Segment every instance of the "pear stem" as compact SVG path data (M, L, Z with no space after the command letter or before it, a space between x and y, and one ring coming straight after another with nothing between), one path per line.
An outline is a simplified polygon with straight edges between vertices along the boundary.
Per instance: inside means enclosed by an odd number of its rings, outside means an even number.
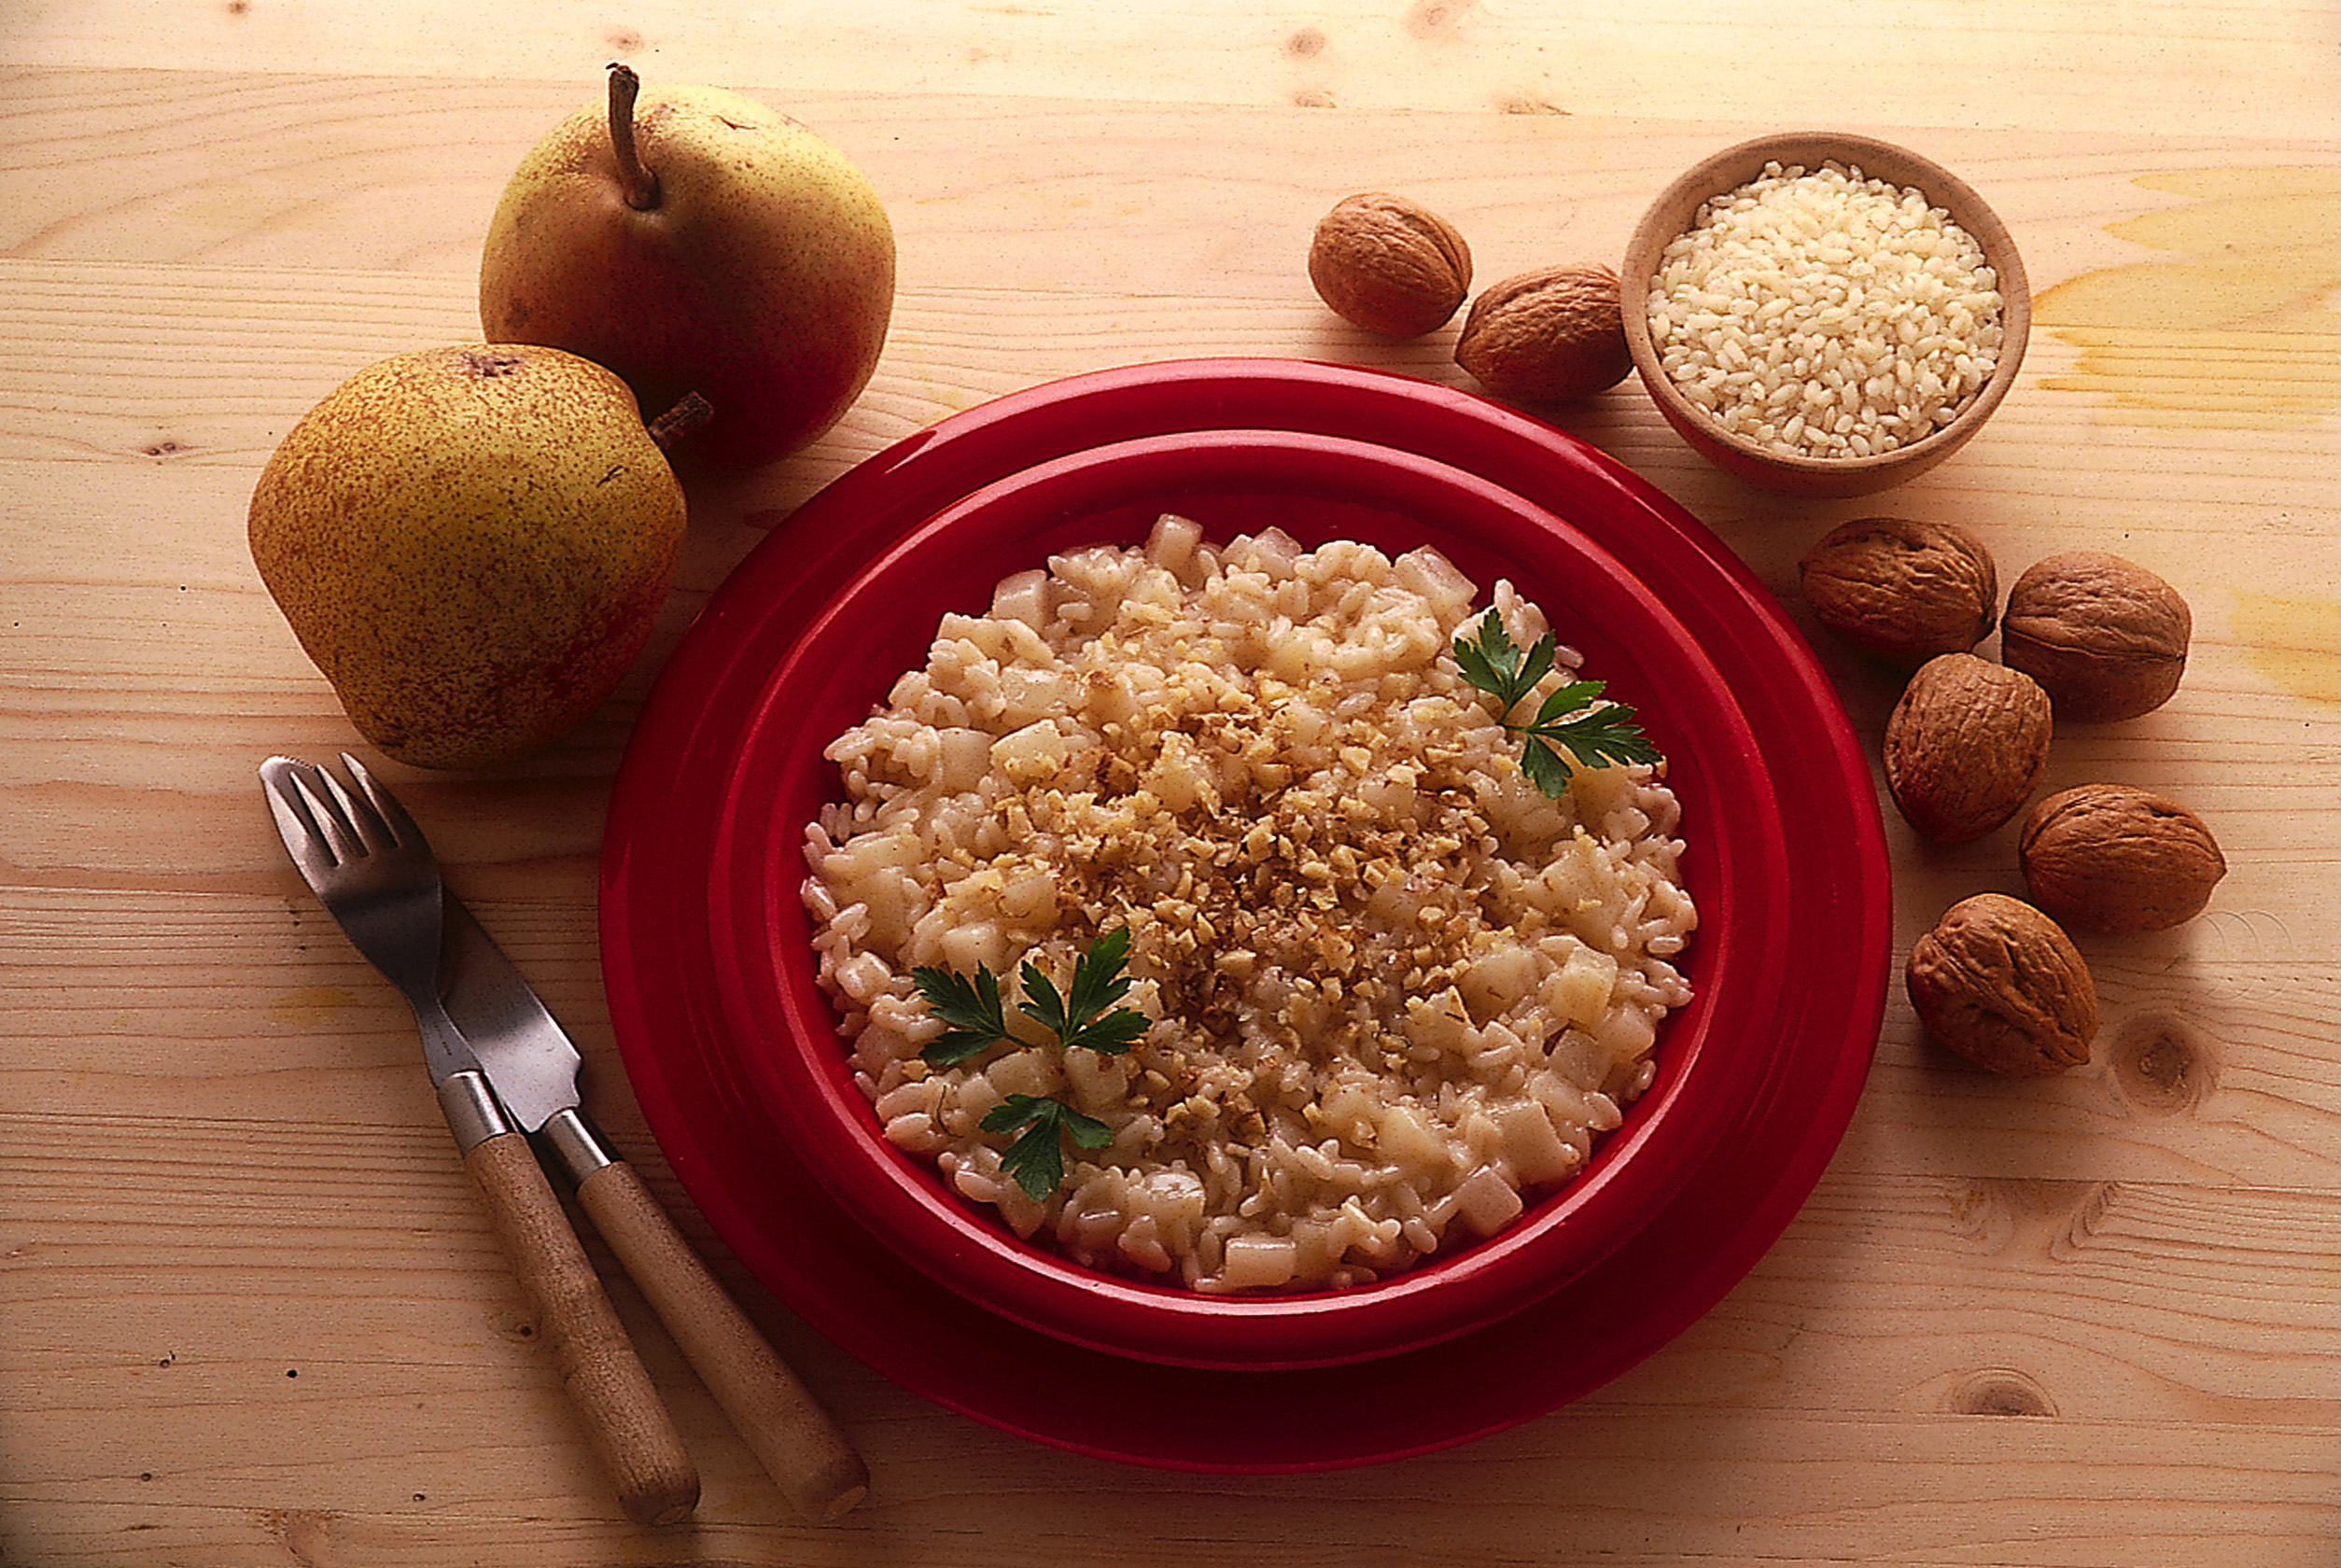
M663 453L671 451L675 442L713 417L714 408L704 397L694 391L684 395L676 404L652 421L648 427L651 437Z
M648 212L657 207L661 198L659 176L641 162L635 138L634 110L641 84L638 74L627 65L613 63L610 66L609 101L610 134L626 204L635 210Z

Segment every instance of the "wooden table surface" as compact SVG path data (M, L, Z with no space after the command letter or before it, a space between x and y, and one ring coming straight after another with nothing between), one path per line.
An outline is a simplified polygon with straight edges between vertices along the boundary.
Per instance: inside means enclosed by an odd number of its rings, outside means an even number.
M2341 1560L2341 15L2328 0L1998 0L1649 8L1561 0L1105 0L438 5L426 0L11 0L0 16L0 1561L35 1565L1509 1563L2328 1564ZM2058 548L2114 549L2166 575L2194 605L2194 659L2176 700L2141 721L2059 734L2049 781L2129 780L2184 799L2213 825L2232 867L2207 914L2170 933L2086 944L2106 1012L2096 1060L2054 1083L1990 1080L1925 1043L1897 986L1852 1128L1807 1206L1743 1284L1657 1355L1575 1405L1468 1445L1382 1466L1259 1478L1160 1472L1061 1453L929 1405L812 1335L724 1250L660 1158L617 1063L596 953L595 867L610 783L653 670L724 572L821 484L893 440L996 395L1090 368L1201 354L1323 357L1465 385L1445 334L1392 347L1331 319L1302 272L1314 218L1351 189L1409 191L1466 231L1485 281L1556 260L1615 260L1635 217L1672 173L1742 134L1806 123L1872 131L1935 156L1981 189L2016 232L2039 295L2025 375L1989 430L1933 475L1871 501L1788 504L1725 479L1689 455L1633 385L1553 414L1715 528L1807 624L1793 564L1828 525L1875 511L1968 524L2012 573ZM863 166L890 205L902 248L897 322L874 384L841 427L797 460L694 486L690 551L658 641L616 699L551 755L487 777L389 773L426 819L463 892L587 1050L589 1104L868 1456L874 1491L838 1526L797 1519L614 1269L604 1268L702 1467L695 1522L658 1533L627 1525L596 1472L437 1115L403 1007L314 909L271 832L253 771L273 750L324 756L356 739L257 581L245 549L245 500L271 447L315 399L372 358L475 334L475 253L504 175L611 61L748 91L810 121ZM1967 891L2018 889L2011 830L1955 850L1926 850L1890 818L1901 945ZM1849 712L1874 746L1892 687L1825 645Z

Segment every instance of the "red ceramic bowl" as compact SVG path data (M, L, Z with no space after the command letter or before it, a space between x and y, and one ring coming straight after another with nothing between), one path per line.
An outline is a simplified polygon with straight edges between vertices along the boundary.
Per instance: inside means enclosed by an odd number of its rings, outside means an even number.
M1120 1354L1201 1366L1320 1365L1378 1357L1464 1332L1518 1309L1590 1267L1658 1211L1705 1157L1761 1072L1759 1059L1725 1047L1734 1016L1773 1007L1790 959L1744 916L1790 872L1778 820L1784 805L1724 669L1657 594L1555 514L1460 468L1353 440L1302 431L1229 430L1148 436L1039 463L949 506L866 567L824 608L771 677L718 821L711 898L729 919L718 966L724 1012L742 1022L743 1063L777 1125L824 1183L905 1258L953 1291L1034 1329ZM1297 1294L1221 1296L1098 1271L1013 1236L992 1214L950 1193L929 1164L890 1147L851 1076L831 1002L816 985L809 922L801 905L804 829L839 786L822 746L867 715L904 668L918 667L946 611L983 613L996 580L1072 546L1140 543L1164 510L1194 517L1214 541L1274 522L1310 546L1346 537L1398 553L1427 541L1484 586L1506 574L1540 605L1665 751L1684 807L1687 882L1703 917L1686 966L1698 1000L1663 1025L1656 1082L1576 1179L1496 1236L1366 1287Z
M1886 990L1892 923L1883 836L1866 760L1810 650L1737 558L1662 496L1581 441L1484 399L1398 376L1284 360L1209 360L1131 367L1030 389L941 422L835 481L742 563L676 651L650 698L619 777L603 859L603 958L615 1032L637 1098L678 1176L726 1241L808 1323L878 1370L959 1411L1076 1450L1182 1468L1257 1471L1361 1463L1462 1441L1577 1397L1666 1342L1727 1291L1791 1217L1838 1142L1865 1077ZM798 889L802 828L835 784L818 752L919 659L944 609L982 609L994 581L1063 546L1140 538L1162 509L1193 514L1214 539L1276 523L1308 543L1346 536L1395 551L1433 542L1484 586L1505 574L1538 601L1669 754L1689 847L1683 872L1703 917L1685 962L1699 995L1661 1033L1659 1078L1582 1174L1496 1238L1359 1291L1228 1300L1101 1275L1020 1242L881 1140L814 974Z

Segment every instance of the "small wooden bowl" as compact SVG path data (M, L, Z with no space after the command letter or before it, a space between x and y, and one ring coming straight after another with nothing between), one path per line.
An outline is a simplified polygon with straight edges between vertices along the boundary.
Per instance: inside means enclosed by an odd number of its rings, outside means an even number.
M1630 241L1620 271L1625 331L1635 371L1666 419L1689 444L1719 468L1753 484L1786 494L1813 497L1848 497L1876 492L1908 481L1943 460L1972 438L2003 399L2019 372L2030 324L2030 296L2021 257L2005 225L1970 187L1935 163L1894 145L1845 133L1804 132L1766 135L1731 147L1702 161L1669 185L1644 216ZM1813 171L1831 162L1857 169L1863 176L1918 189L1977 240L1996 273L2002 301L2002 342L1995 372L1951 423L1914 442L1870 456L1832 457L1787 454L1727 431L1683 395L1661 365L1646 303L1665 246L1690 226L1703 202L1752 181L1774 161Z

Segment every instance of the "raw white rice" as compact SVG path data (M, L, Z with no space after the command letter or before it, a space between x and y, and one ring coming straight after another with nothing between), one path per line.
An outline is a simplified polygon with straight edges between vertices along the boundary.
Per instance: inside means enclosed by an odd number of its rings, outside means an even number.
M1397 556L1341 541L1309 552L1274 528L1213 548L1192 522L1165 516L1142 549L1087 548L1000 582L988 616L944 618L925 665L900 678L881 709L829 745L844 792L806 831L805 903L814 917L820 978L839 1007L856 1073L891 1142L932 1158L950 1187L1084 1263L1214 1292L1356 1285L1508 1224L1535 1193L1567 1179L1651 1079L1657 1025L1690 993L1675 964L1697 921L1676 875L1678 806L1658 766L1577 767L1566 799L1547 799L1521 773L1517 747L1450 652L1479 590L1434 550ZM1126 1057L1056 1048L1044 1033L950 1069L931 1069L918 1051L941 1031L911 979L914 967L990 968L1015 1013L1016 967L1031 958L1062 987L1094 937L1125 925L1132 936L1129 1003L1156 1021ZM1000 1169L1004 1138L976 1126L1007 1094L1056 1095L1113 1128L1110 1147L1067 1151L1067 1181L1035 1204ZM1540 612L1500 581L1490 597L1523 649L1546 629Z
M1833 163L1812 172L1773 162L1756 180L1703 204L1688 231L1666 245L1647 304L1664 373L1721 428L1789 455L1845 459L1886 452L1922 439L1948 424L1992 377L2002 342L2002 296L1978 241L1923 194Z

